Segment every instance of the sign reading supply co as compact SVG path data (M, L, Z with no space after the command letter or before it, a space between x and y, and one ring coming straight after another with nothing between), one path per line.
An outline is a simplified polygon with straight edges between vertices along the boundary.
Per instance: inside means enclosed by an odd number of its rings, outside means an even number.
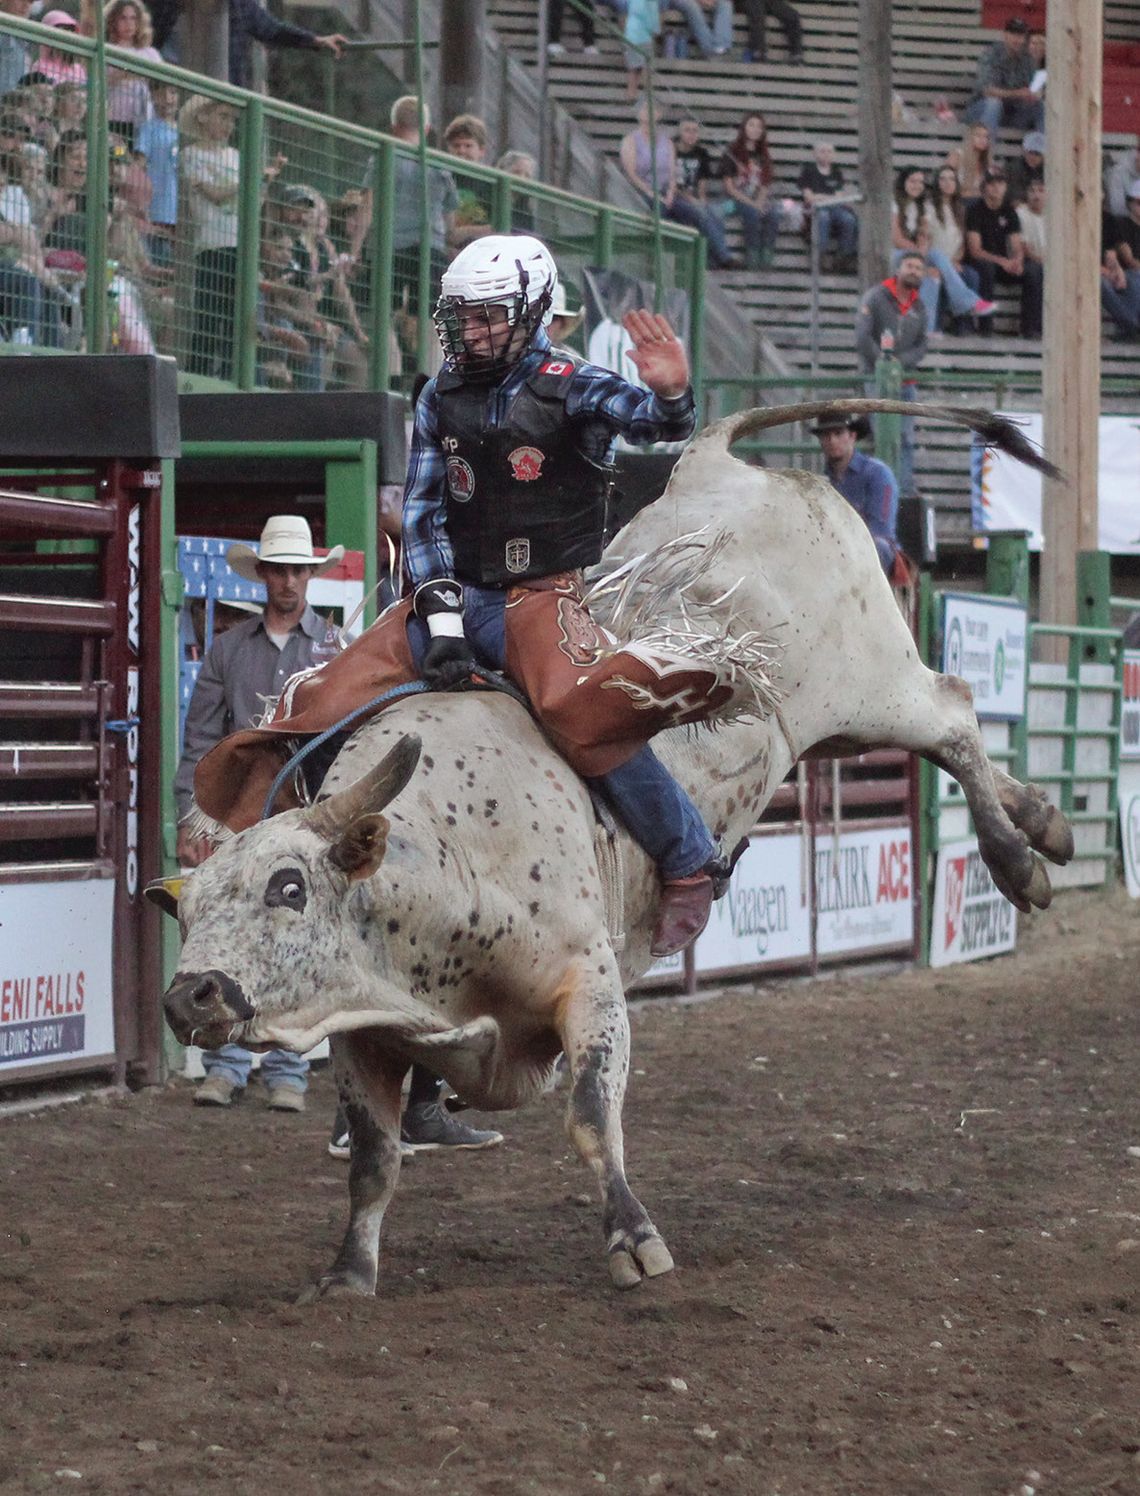
M1120 760L1140 760L1140 650L1125 650L1123 662L1123 683L1121 713Z
M963 678L972 687L974 709L979 719L1016 721L1025 713L1027 665L1027 609L1013 601L996 600L973 594L944 593L943 598L943 633L942 672Z
M995 886L978 849L976 838L944 845L938 853L933 906L929 964L935 967L973 960L1015 949L1017 933L1016 911Z
M112 986L112 942L114 882L111 878L53 883L0 884L0 1085L5 1074L18 1069L61 1062L112 1057L115 1049Z

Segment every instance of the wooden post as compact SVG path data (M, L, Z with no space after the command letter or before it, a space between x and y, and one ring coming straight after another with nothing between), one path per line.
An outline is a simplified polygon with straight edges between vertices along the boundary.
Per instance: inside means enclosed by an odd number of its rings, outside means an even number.
M440 12L440 74L441 110L439 129L441 134L450 120L463 112L483 117L485 110L483 67L483 38L488 27L486 0L445 0ZM502 143L494 142L492 152L502 149Z
M866 199L861 217L859 259L860 291L879 282L889 274L890 248L890 208L892 197L892 141L891 0L859 0L858 116L859 120L859 186Z
M1044 451L1063 470L1061 480L1043 482L1044 552L1041 565L1040 612L1042 622L1071 625L1077 622L1077 553L1098 547L1097 495L1101 317L1100 286L1102 70L1103 32L1101 0L1071 0L1050 6L1047 15L1046 236L1043 365Z

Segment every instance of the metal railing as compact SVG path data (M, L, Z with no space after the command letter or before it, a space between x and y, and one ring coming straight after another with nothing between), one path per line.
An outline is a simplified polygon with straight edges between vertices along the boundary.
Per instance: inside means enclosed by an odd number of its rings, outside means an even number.
M0 30L41 48L48 37L62 83L25 88L0 100L0 120L21 127L7 142L5 175L28 201L28 228L8 246L0 284L0 353L22 349L169 354L201 387L306 390L404 387L435 352L429 315L442 271L462 229L534 230L548 242L574 295L586 266L617 269L690 297L694 373L699 379L703 298L703 248L695 232L665 223L654 234L649 217L431 151L423 155L374 128L333 119L82 38L4 16ZM428 233L421 227L426 196Z

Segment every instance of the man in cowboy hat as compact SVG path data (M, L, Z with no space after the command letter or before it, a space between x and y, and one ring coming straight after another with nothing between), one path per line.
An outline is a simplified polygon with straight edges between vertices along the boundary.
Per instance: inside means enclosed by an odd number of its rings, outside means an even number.
M896 538L899 491L893 472L884 462L858 451L857 441L870 435L870 425L866 416L841 414L824 418L811 429L819 440L826 464L826 475L833 485L862 517L874 540L884 571L890 575L900 549Z
M564 346L581 325L584 317L584 308L580 307L575 313L569 310L564 284L559 280L555 287L552 297L550 310L551 318L548 328L548 333L551 343L555 346Z

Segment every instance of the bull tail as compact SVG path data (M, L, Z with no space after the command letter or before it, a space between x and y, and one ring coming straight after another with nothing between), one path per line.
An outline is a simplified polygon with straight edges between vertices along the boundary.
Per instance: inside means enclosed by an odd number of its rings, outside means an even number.
M784 406L752 408L724 418L701 431L690 445L685 457L689 458L707 446L712 451L726 451L735 441L773 427L824 417L881 413L920 416L968 428L980 435L986 446L1002 451L1053 479L1060 479L1063 475L1025 436L1019 427L1007 419L985 410L946 405L866 398L806 402Z

